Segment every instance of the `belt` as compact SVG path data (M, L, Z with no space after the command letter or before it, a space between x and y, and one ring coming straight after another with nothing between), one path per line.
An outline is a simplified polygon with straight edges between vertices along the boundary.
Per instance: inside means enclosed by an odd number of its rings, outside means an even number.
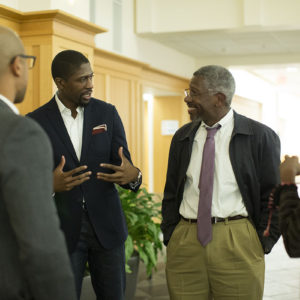
M238 216L226 217L228 218L212 217L211 219L211 223L214 224L220 222L225 222L226 220L230 221L232 220L236 220L240 219L247 218L247 217L240 215L236 215ZM197 219L191 219L185 218L181 216L182 219L190 223L197 223Z

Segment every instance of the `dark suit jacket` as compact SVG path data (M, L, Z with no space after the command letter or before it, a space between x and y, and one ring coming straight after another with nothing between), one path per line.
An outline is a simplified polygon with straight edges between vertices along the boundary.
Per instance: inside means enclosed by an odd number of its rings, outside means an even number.
M84 120L81 158L79 162L76 155L56 102L54 96L48 103L28 115L37 121L44 129L47 133L51 141L54 154L55 167L59 164L62 154L66 159L65 171L73 169L81 165L87 165L92 174L91 179L76 187L69 191L55 194L56 203L61 222L62 229L65 233L68 246L70 253L74 250L80 234L82 210L82 200L85 199L89 215L97 236L101 244L108 249L121 245L127 238L127 229L124 216L117 191L113 183L103 181L96 178L97 171L110 172L100 167L100 163L120 164L120 158L118 154L119 147L123 145L123 153L130 161L130 156L127 145L124 129L120 118L115 107L112 105L96 99L92 98L89 104L84 108ZM92 135L93 128L106 123L107 131Z
M234 112L234 127L229 148L229 153L232 166L242 197L249 215L257 231L265 253L269 253L280 236L278 225L278 216L276 212L273 215L269 238L263 237L263 231L267 227L268 213L268 198L273 186L280 182L279 170L280 158L280 142L276 133L267 126L238 114ZM194 137L200 125L201 121L194 121L183 126L176 132L172 140L170 150L167 176L162 207L162 212L163 220L161 226L164 236L164 243L167 244L176 226L180 219L179 208L182 200L187 169L190 161Z
M71 300L76 299L74 282L63 234L59 228L59 222L52 196L52 170L53 166L51 146L46 135L37 123L27 118L16 115L11 110L4 102L0 100L0 230L0 299L7 300L27 299L46 300Z

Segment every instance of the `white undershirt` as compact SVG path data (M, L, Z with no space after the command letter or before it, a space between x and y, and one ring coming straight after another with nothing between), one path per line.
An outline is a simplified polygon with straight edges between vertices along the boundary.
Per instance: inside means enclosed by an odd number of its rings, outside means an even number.
M217 132L215 136L215 167L212 206L212 216L226 218L226 217L239 215L248 216L247 211L243 202L241 194L234 175L229 155L229 145L234 125L233 111L231 109L214 127L218 124L222 126ZM180 207L180 214L186 218L196 219L197 215L199 198L199 190L198 186L202 160L202 154L207 134L207 131L205 127L209 127L203 121L196 133L193 143L191 159L187 170L183 198Z
M19 111L17 107L14 104L14 103L9 100L4 96L1 93L0 96L0 100L1 100L10 107L15 114L19 115Z
M55 99L57 103L60 112L66 128L73 145L75 151L78 159L80 161L81 152L82 146L83 124L84 114L84 108L79 106L76 108L77 114L76 118L74 119L71 114L71 110L66 107L65 106L59 99L56 93L55 95Z

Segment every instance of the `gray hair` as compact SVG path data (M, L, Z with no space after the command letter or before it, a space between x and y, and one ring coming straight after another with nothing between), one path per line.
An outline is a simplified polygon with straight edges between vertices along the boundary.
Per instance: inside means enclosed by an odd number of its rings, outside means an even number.
M233 96L235 92L235 81L231 73L225 68L221 66L215 65L210 65L199 68L193 75L195 77L202 77L207 88L211 94L215 94L219 92L226 96L226 105L230 106Z

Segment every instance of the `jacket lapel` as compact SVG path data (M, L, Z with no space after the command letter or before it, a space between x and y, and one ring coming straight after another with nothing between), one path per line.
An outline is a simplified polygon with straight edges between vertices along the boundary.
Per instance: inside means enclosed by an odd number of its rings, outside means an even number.
M182 145L181 149L181 161L183 162L182 171L180 175L180 181L178 182L182 182L185 178L187 169L189 165L191 156L193 143L195 135L201 123L202 122L198 119L191 123L189 130L187 130L186 134L181 137L180 141Z
M237 113L234 110L234 128L232 134L232 138L237 134L250 135L254 135L253 130L251 126L250 120L246 117Z
M77 157L72 143L69 135L66 128L60 112L54 97L53 97L49 103L47 115L50 122L55 129L57 133L57 134L61 140L65 145L66 148L73 158L74 160L78 162L78 158Z
M82 147L80 160L81 164L83 164L87 156L87 151L89 147L90 140L91 140L93 125L93 115L94 115L92 111L93 110L92 106L93 106L92 98L90 102L84 109L84 119L83 128Z

